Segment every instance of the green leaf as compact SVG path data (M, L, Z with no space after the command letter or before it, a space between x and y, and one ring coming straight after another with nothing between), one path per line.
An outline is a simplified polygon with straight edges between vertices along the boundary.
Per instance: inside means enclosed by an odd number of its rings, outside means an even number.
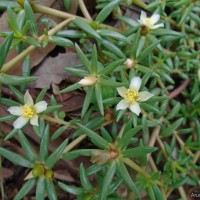
M68 72L73 74L74 75L81 77L83 77L88 76L88 72L84 70L75 68L65 68L64 70Z
M22 197L25 197L31 190L34 186L36 182L36 179L31 179L27 181L23 186L15 197L14 200L20 200L24 198Z
M190 16L193 21L195 21L199 26L200 24L200 20L199 16L192 12L190 12L189 16Z
M136 59L137 55L136 53L137 51L140 39L140 31L141 31L139 28L138 30L134 35L134 37L131 43L130 57L134 59Z
M6 38L0 48L0 56L1 54L0 59L0 70L1 70L3 65L5 61L11 45L13 38L13 32L11 32ZM1 81L1 75L0 77L0 83Z
M61 126L60 128L56 130L52 136L52 138L50 139L54 140L58 138L59 136L60 138L60 135L64 133L64 131L68 128L65 126Z
M52 154L48 157L45 163L45 166L49 169L51 169L56 163L59 159L68 142L68 140L65 140Z
M38 160L38 158L35 152L30 144L21 130L19 130L18 133L20 143L27 157L31 162L36 162L34 161Z
M160 200L164 200L164 197L158 186L157 186L155 183L152 187L154 194L156 198L156 199Z
M43 100L48 89L48 87L43 88L42 90L37 97L35 101L37 103Z
M91 71L92 73L96 73L97 71L97 61L98 63L97 54L97 50L96 45L94 45L92 51L91 66Z
M130 148L132 149L125 150L121 153L124 155L122 156L126 158L133 157L138 157L145 156L149 153L151 153L157 150L157 147L136 147L134 148Z
M28 21L30 21L30 30L34 35L38 35L38 29L36 20L35 15L33 11L30 2L29 4L29 0L25 0L24 3L24 7L26 19Z
M61 30L63 31L59 31L56 35L56 36L70 38L78 38L76 39L83 38L84 37L84 33L82 31L74 30Z
M44 176L40 176L38 179L36 189L36 200L44 200L45 194L45 180Z
M58 110L63 106L61 105L51 105L53 106L48 106L46 110L43 112L42 113L42 114L46 114L51 113Z
M184 120L184 118L179 118L181 119L176 120L171 126L163 130L162 133L163 136L166 137L170 136L183 122Z
M46 179L46 185L45 183L46 187L46 191L48 195L49 200L57 200L57 195L54 185L52 181L47 181Z
M132 190L135 195L140 198L140 195L137 188L134 183L129 174L124 164L121 160L118 160L117 163L117 170L120 174L123 179L128 186L129 186L130 190Z
M98 30L98 32L100 36L113 38L119 41L121 41L125 43L130 43L128 39L123 35L119 33L112 30L105 29L102 29Z
M11 8L9 8L7 9L8 19L8 23L10 27L17 36L21 36L21 34L16 21L16 17L14 13Z
M87 176L86 172L82 163L81 162L80 169L80 178L81 184L85 190L85 191L90 192L94 191L93 190L93 187L90 182Z
M78 89L82 87L82 85L78 83L74 83L76 84L71 85L68 87L58 92L61 93L65 93Z
M105 149L109 149L109 143L104 139L98 135L98 134L84 126L78 123L77 122L77 126L86 134L87 134L88 138L89 136L90 138L94 143L96 145L100 148Z
M18 117L16 116L12 115L8 115L0 118L0 122L4 122L12 120L10 121L12 121L16 119Z
M125 59L119 59L117 60L113 62L112 62L106 66L103 70L102 70L97 74L104 75L112 73L117 67L118 67L124 63Z
M138 43L137 49L135 53L136 58L138 58L142 50L143 50L146 38L143 36L141 37L140 38L140 39Z
M96 31L87 23L83 20L79 18L77 18L72 22L74 23L80 28L84 31L90 36L94 37L96 40L101 42L102 39Z
M101 87L99 84L95 84L95 93L97 102L101 115L104 115L104 113L103 101Z
M147 193L150 198L150 200L156 200L153 190L151 186L150 186L146 188Z
M115 174L116 168L116 164L114 161L110 163L108 167L108 169L104 177L101 190L100 196L100 200L108 199L107 198L109 190L108 189L110 186L112 182L112 180Z
M167 121L168 120L174 117L179 113L181 106L182 105L178 102L177 102L173 109L172 109L166 117Z
M128 17L116 14L115 15L116 17L122 21L123 21L129 25L130 26L134 27L136 31L140 25L138 22Z
M77 187L67 185L62 183L63 182L58 182L58 186L63 190L72 194L77 195L81 195L86 191L84 189Z
M119 0L114 0L112 1L105 6L100 12L97 16L95 20L95 22L99 23L99 24L103 22L110 14L119 4L121 1Z
M159 41L150 45L146 48L145 49L145 50L141 52L137 59L138 61L142 61L147 57L148 57L149 54L150 56L153 50L159 43Z
M40 43L35 39L34 38L29 36L26 36L23 38L25 42L29 44L37 47L41 47Z
M56 36L51 36L50 38L49 36L49 41L54 44L60 46L67 47L74 46L74 44L71 40L64 38Z
M77 157L84 156L89 156L89 157L91 156L94 149L78 149L80 150L76 150L68 152L62 154L62 158L66 160L73 160L77 158Z
M103 39L101 43L105 48L112 52L117 56L121 58L126 58L126 57L122 51L115 45L111 42L107 40Z
M25 29L22 27L27 26L23 23L25 23L25 12L23 8L22 10L21 10L18 12L16 21L18 26L20 30ZM26 32L23 33L22 31L22 34L25 34ZM26 25L29 26L29 24ZM28 23L27 21L26 23Z
M18 4L16 2L12 1L5 0L1 0L0 3L0 9L7 9L9 6L11 8L18 7Z
M29 76L25 77L10 75L2 73L0 73L0 82L1 82L8 85L20 85L25 83L29 83L34 81L38 79L38 77L33 77Z
M191 4L187 7L186 8L182 14L181 19L179 23L179 24L183 24L185 22L186 18L187 17L188 17L193 7L193 4Z
M88 87L85 99L83 105L81 113L81 118L83 118L86 113L88 109L92 98L94 94L94 86L90 86L92 87Z
M20 166L28 168L32 168L33 166L33 164L28 160L19 154L13 152L9 150L5 149L1 147L0 148L0 155L4 157L13 163Z
M9 106L20 106L20 103L14 101L6 98L0 98L0 104L3 104Z
M75 44L75 48L78 55L82 63L86 68L90 73L91 71L91 64L83 52L77 44Z
M119 141L119 146L122 148L128 146L129 143L132 137L145 126L141 125L139 126L138 126L129 130L128 131L123 133L122 137Z
M121 82L117 82L111 79L107 80L102 78L100 79L99 80L100 85L112 87L120 87L125 85L125 83Z
M4 139L5 141L11 138L18 133L18 129L14 129L8 134L7 135Z
M177 32L169 29L165 29L159 28L160 29L156 29L152 31L152 35L153 34L157 36L164 36L165 35L177 37L183 37L184 36L182 32Z
M44 131L41 136L42 138L40 146L40 158L43 162L44 161L46 160L48 156L49 146L49 124L47 124L44 130Z
M22 77L26 77L26 79L29 75L30 77L30 67L31 69L30 62L30 56L26 56L24 60L23 59L22 70ZM27 83L25 82L21 84L20 85L23 91L24 90L27 88Z

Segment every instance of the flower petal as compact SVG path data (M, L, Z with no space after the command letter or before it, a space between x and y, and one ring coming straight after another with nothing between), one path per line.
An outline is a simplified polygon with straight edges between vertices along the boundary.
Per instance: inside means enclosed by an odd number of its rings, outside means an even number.
M141 10L140 21L143 22L147 17L147 16L146 12L142 11Z
M117 89L117 90L120 96L123 97L124 97L125 94L127 90L125 87L120 87L118 88Z
M140 77L135 77L131 79L130 88L131 89L133 89L137 91L138 92L140 88L142 81Z
M136 104L131 104L129 107L132 112L139 116L140 112L141 112L140 107L138 103L134 103Z
M31 125L39 126L38 125L38 115L34 115L30 120Z
M155 25L150 28L152 29L156 29L160 27L164 27L164 24L162 23Z
M129 105L126 101L125 99L121 100L117 105L116 110L118 110L123 109L123 110L127 108Z
M27 90L24 96L24 102L26 105L33 106L33 100L30 94L29 95L29 91Z
M142 91L144 92L140 92L139 95L139 101L141 102L145 101L149 99L154 95L146 91Z
M18 116L21 116L23 112L23 108L19 106L13 106L9 108L8 107L8 112L10 112L10 114Z
M155 24L159 21L160 17L160 15L158 14L153 14L151 17L151 19L153 23L154 24Z
M20 116L22 117L18 117L14 122L13 125L15 129L21 129L29 120L30 119Z
M36 113L40 113L46 110L47 109L47 105L48 105L46 101L42 101L37 103L34 105L34 107L36 111Z

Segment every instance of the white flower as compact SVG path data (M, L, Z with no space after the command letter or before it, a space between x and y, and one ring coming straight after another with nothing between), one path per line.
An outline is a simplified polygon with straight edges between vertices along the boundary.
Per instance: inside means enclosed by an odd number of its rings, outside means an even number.
M164 27L164 24L162 23L155 25L159 20L160 19L160 15L159 14L155 14L155 12L149 19L146 14L146 13L142 11L140 17L140 19L138 20L140 24L146 26L150 29L156 29L160 27Z
M83 86L90 86L96 83L97 82L97 78L96 75L90 75L92 76L87 76L83 78L85 79L81 79L79 82L79 84L81 84Z
M125 98L124 99L120 101L117 105L116 110L124 109L128 108L133 112L138 115L139 115L141 111L138 102L142 102L147 100L153 96L154 95L146 91L140 92L139 91L141 84L141 78L137 77L133 77L135 78L132 78L129 89L125 88L126 87L121 87L117 88L117 90L121 97Z
M26 105L20 106L13 106L9 108L8 109L9 113L13 115L19 116L15 121L13 124L13 125L15 129L19 129L22 128L30 119L30 123L33 125L39 126L38 125L38 116L37 114L42 112L46 110L47 108L47 103L48 102L44 101L39 102L34 105L33 100L28 91L27 90L24 96L24 104Z

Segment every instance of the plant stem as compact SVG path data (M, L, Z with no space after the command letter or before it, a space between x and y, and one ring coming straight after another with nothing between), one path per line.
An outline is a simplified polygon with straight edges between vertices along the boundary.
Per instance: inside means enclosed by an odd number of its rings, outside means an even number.
M16 64L17 63L24 58L29 54L35 49L38 47L32 45L30 46L25 50L10 61L3 65L2 70L0 70L4 73L8 72L11 68L13 68ZM48 32L48 35L51 36L58 32L60 30L74 19L75 18L70 18L62 22ZM38 40L41 42L44 36L43 34L42 36L40 36Z
M67 146L64 150L63 153L64 153L68 152L72 149L87 137L87 136L88 135L84 134L80 136L73 141L68 145Z
M70 127L75 128L73 129L77 129L77 127L73 125L70 124L70 123L58 118L54 118L46 115L42 115L39 117L45 120L59 124L65 125L67 128Z
M122 158L123 162L129 166L136 171L140 173L148 179L152 177L143 169L132 160L129 158ZM163 187L163 185L160 181L156 180L153 182L162 187Z
M86 19L93 21L92 20L92 19L87 9L83 0L78 0L79 5L82 12Z
M36 12L40 13L54 16L66 19L67 18L71 18L71 17L75 19L76 18L80 18L88 22L91 22L91 20L75 15L65 12L54 9L44 6L36 4L33 5L33 10ZM101 24L100 23L99 28L108 28L112 30L116 30L116 31L120 32L120 30L114 27L108 25L102 24Z
M183 200L187 200L188 199L186 194L182 186L178 188L180 195L182 199Z
M3 200L5 197L4 192L3 179L2 166L2 158L0 155L0 184L1 196ZM2 139L0 139L0 147L2 143Z

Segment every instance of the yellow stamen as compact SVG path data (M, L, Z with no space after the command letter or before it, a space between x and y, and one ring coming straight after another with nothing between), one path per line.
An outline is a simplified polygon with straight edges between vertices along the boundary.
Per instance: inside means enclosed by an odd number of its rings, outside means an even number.
M153 25L153 22L151 18L146 18L146 21L152 25Z
M139 99L139 97L138 92L133 89L128 89L125 94L124 97L128 104L129 103L134 103L138 101Z
M23 108L23 112L22 116L26 118L32 118L33 117L35 113L34 109L27 105L24 105Z

